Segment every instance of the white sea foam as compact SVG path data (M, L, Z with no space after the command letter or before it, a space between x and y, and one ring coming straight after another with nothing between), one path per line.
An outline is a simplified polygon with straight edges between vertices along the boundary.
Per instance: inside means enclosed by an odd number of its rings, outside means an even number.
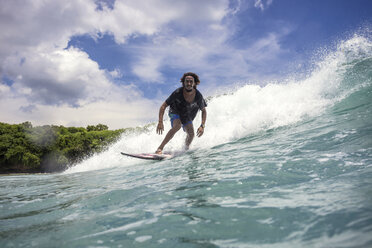
M136 243L137 242L140 242L141 243L149 240L153 238L152 237L151 235L146 235L144 236L140 236L135 238Z

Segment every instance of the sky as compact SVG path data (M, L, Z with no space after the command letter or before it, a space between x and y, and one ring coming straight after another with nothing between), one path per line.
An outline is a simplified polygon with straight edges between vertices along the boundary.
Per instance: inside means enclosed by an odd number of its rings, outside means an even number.
M180 84L183 73L191 71L199 75L201 82L198 88L205 97L222 93L230 88L249 83L264 85L268 82L279 81L292 73L304 71L310 67L315 54L323 49L331 49L337 42L365 29L370 29L372 24L372 1L366 0L173 0L0 0L0 121L13 124L29 121L34 125L47 125L81 126L105 124L114 129L143 125L156 121L160 105Z

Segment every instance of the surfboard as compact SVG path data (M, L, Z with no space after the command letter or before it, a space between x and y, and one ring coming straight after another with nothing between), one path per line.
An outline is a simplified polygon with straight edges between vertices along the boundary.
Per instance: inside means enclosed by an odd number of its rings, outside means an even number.
M140 159L153 160L159 160L168 159L173 157L173 155L168 153L159 154L151 153L138 153L140 154L127 153L121 152L121 154L127 156Z

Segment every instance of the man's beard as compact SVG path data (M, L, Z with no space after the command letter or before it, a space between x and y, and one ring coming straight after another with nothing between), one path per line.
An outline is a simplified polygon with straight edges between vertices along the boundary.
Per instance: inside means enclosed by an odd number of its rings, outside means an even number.
M185 83L183 83L183 87L187 92L191 92L194 88L193 86L192 89L188 90L186 87Z

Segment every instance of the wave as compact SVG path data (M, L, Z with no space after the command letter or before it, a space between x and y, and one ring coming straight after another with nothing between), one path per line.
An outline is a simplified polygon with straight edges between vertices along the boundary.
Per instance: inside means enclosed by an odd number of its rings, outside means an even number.
M288 126L326 114L339 114L352 110L363 105L366 112L371 104L370 96L372 79L372 42L367 36L355 35L346 41L340 42L335 51L325 53L314 65L314 68L308 76L302 79L295 79L298 75L291 75L285 80L263 86L253 85L245 85L230 94L210 97L207 109L208 115L205 132L203 138L195 138L192 145L192 149L206 149L267 130ZM120 155L120 151L133 152L154 152L164 137L156 134L155 129L155 123L144 133L125 133L118 142L110 147L106 152L96 155L69 169L67 173L101 169L120 166L124 167L143 162L142 161L125 158ZM185 137L184 133L180 130L164 149L172 152L182 150ZM194 121L198 125L201 118L199 114ZM169 130L170 125L165 127L165 131ZM167 119L165 123L170 123Z

